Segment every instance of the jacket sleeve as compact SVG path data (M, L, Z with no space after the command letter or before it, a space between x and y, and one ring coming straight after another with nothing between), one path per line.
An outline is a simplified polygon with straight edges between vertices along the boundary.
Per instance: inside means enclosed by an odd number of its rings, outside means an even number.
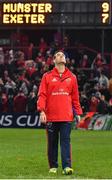
M73 83L72 96L72 101L73 109L76 115L81 115L82 114L82 110L79 100L79 96L78 85L76 76L74 74L73 79Z
M37 106L37 110L40 111L45 111L46 104L47 92L47 88L46 75L43 75L39 88L38 95Z

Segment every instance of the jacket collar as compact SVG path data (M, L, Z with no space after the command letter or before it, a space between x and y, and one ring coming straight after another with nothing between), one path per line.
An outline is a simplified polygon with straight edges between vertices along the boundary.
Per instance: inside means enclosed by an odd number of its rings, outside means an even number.
M65 70L62 75L62 79L65 79L71 76L71 74L72 74L68 68L65 68ZM60 77L58 70L55 66L52 71L53 76L58 77Z

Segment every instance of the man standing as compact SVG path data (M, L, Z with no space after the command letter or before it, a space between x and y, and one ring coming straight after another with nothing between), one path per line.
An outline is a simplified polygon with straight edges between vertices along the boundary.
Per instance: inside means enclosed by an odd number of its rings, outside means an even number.
M59 51L54 54L54 58L53 58L55 65L55 67L51 71L44 74L40 85L38 95L37 108L40 112L40 122L46 124L48 139L48 157L50 169L49 172L52 173L57 173L58 163L58 143L59 137L60 135L60 140L61 158L62 162L63 174L69 175L68 174L73 174L73 170L71 166L71 152L70 139L71 127L71 123L73 120L73 108L75 112L75 114L80 115L82 114L82 110L80 106L79 100L79 96L77 80L75 75L67 69L65 65L66 63L66 59L64 53L60 51Z

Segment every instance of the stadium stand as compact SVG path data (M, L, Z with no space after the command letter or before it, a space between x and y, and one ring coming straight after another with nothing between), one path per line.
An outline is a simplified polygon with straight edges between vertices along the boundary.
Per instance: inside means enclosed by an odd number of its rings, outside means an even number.
M38 89L41 78L43 74L53 68L53 60L52 60L54 52L59 49L63 50L65 52L67 61L67 66L71 71L77 75L79 84L80 95L80 101L84 112L101 112L102 108L106 110L102 113L112 113L112 105L111 101L112 97L111 86L111 76L110 61L103 57L102 57L100 53L86 47L81 44L76 44L73 46L70 45L69 37L65 36L64 35L63 42L59 34L55 34L54 41L50 44L45 41L43 37L41 37L38 47L34 45L31 41L28 46L28 38L24 37L20 38L19 36L15 38L16 40L15 45L12 50L11 48L0 47L0 112L36 112L36 102ZM23 38L26 43L21 45L21 40L23 43ZM18 104L21 104L21 107L18 107ZM14 38L16 35L12 37Z

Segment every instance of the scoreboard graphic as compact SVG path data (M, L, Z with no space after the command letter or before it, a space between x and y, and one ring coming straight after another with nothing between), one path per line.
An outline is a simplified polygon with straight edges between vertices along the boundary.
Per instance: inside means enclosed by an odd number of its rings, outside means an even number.
M79 0L75 1L71 0L67 1L62 0L58 1L59 0L55 1L50 0L46 1L37 1L39 0L31 1L10 1L6 0L8 1L0 2L0 26L6 26L10 25L14 26L18 25L21 26L25 25L26 26L40 26L45 27L43 26L55 27L62 26L67 27L94 26L103 27L107 26L108 27L112 25L112 7L111 0L96 0L88 1L90 0L85 1L81 1Z

